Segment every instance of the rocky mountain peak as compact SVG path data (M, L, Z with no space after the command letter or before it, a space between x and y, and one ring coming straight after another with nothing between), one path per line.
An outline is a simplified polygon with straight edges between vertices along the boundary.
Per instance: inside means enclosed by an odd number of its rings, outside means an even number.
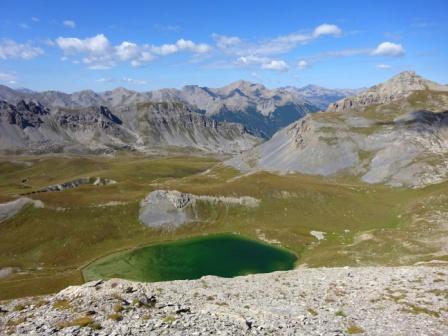
M377 104L384 104L400 100L407 97L416 91L428 90L433 91L448 91L448 86L439 84L435 82L426 79L420 76L413 71L405 71L400 73L383 83L374 86L358 94L338 101L332 104L328 107L328 111L343 111L357 109L362 109L370 105Z
M235 82L234 82L222 88L223 91L231 92L236 90L240 90L242 92L247 95L251 95L256 94L258 92L266 90L266 88L263 84L254 83L244 80L240 80Z
M111 91L110 92L114 94L133 94L134 92L134 91L127 89L123 87L118 87L116 88Z
M427 89L429 81L418 75L413 71L404 71L393 77L387 81L382 84L373 87L368 91L372 91L375 89L383 93L387 94L406 93L408 92Z

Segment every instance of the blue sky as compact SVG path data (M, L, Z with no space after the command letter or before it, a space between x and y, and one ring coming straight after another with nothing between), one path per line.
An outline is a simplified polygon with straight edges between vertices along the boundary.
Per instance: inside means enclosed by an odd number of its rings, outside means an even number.
M263 83L269 87L292 85L301 86L311 83L334 88L355 88L369 86L385 80L402 70L414 70L425 77L443 83L448 83L448 1L258 1L104 1L27 1L15 0L0 2L0 83L14 87L23 87L39 90L55 89L69 92L88 88L101 91L121 86L137 90L146 90L165 87L179 87L190 84L218 87L240 79Z

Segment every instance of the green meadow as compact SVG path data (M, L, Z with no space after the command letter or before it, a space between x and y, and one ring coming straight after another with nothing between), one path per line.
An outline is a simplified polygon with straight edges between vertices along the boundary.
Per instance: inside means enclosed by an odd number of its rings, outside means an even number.
M213 234L233 233L289 250L297 256L296 267L306 267L356 265L406 265L420 262L447 261L445 214L447 210L447 183L420 189L405 189L366 184L342 175L331 178L296 174L281 175L265 172L245 175L224 165L217 158L200 156L150 157L134 154L121 154L115 157L81 157L59 155L32 157L0 158L0 202L6 202L37 189L83 177L100 177L116 180L117 184L102 186L85 185L65 191L30 194L26 196L43 201L45 208L27 207L14 217L0 224L0 267L16 267L21 270L0 279L0 299L49 293L84 281L82 271L97 260L115 253L128 253L148 245ZM145 227L138 221L139 203L148 193L157 189L174 189L199 195L226 196L250 196L260 199L259 207L229 206L200 202L195 206L201 220L168 231ZM325 239L317 240L310 231L323 231Z

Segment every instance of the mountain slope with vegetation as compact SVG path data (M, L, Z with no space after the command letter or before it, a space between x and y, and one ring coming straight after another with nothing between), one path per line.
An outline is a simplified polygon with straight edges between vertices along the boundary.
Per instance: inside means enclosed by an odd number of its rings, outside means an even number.
M229 161L231 165L243 170L261 169L285 172L294 171L309 174L317 174L327 176L338 174L357 176L367 183L384 183L394 186L404 186L417 187L444 181L448 176L447 162L448 158L447 144L448 140L448 87L430 82L411 72L403 72L385 83L373 87L364 92L336 103L329 107L328 111L308 115L275 134L272 139L256 147L247 153Z

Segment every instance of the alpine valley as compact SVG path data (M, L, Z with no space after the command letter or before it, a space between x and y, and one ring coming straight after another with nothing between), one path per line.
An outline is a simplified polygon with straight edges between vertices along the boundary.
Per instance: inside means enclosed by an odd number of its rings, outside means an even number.
M269 89L260 84L240 80L218 89L187 84L182 88L139 92L121 88L103 92L85 91L69 93L54 91L37 92L0 86L0 334L31 335L309 335L448 335L448 86L428 80L411 71L404 71L373 87L357 90L327 89L313 85L297 88L291 86Z

